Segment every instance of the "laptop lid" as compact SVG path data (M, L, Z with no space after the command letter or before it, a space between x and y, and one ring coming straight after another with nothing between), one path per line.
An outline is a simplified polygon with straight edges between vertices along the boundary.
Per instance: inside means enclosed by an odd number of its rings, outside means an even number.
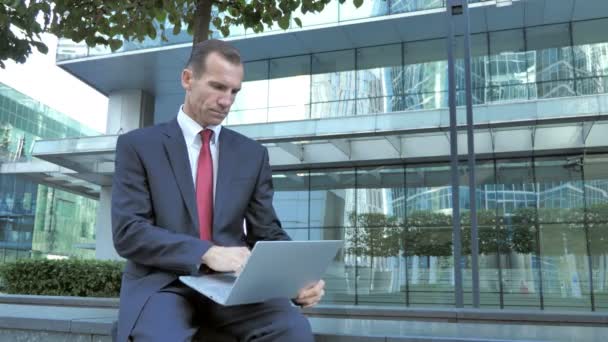
M327 268L343 243L341 240L326 240L322 241L261 241L257 242L243 270L235 280L233 273L198 276L181 276L180 280L187 285L213 300L224 305L236 305L260 302L273 298L295 298L300 289L321 279Z
M247 263L235 282L226 301L226 305L233 305L258 302L273 298L295 298L299 290L320 280L329 265L336 255L339 249L344 243L340 240L324 240L320 241L261 241L257 242Z

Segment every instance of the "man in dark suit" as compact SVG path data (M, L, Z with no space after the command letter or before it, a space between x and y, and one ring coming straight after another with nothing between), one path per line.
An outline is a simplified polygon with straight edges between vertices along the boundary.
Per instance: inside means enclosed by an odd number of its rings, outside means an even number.
M175 120L121 135L117 141L115 172L112 191L112 223L114 244L118 253L127 260L122 282L117 341L190 341L201 325L229 334L241 341L313 341L308 321L290 300L280 299L257 304L229 307L218 305L179 282L178 275L199 274L203 271L238 272L248 259L250 247L258 240L286 240L290 238L282 229L272 206L273 188L267 150L258 143L231 130L221 126L241 86L244 71L238 50L226 43L215 39L194 45L191 57L180 77L186 96ZM301 290L294 302L303 307L315 305L324 294L324 282L319 282Z

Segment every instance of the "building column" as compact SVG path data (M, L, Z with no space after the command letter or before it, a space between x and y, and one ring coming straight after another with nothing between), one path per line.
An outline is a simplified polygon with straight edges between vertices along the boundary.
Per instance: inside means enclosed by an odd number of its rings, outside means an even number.
M136 89L134 90L122 90L110 94L108 104L107 124L106 133L110 135L125 133L138 128L153 125L154 109L154 97L142 90Z
M154 97L142 90L137 89L133 90L122 90L111 93L109 96L106 131L108 135L122 134L135 129L152 125L154 114ZM103 186L100 190L100 196L97 210L96 225L96 258L104 260L113 259L120 259L114 248L113 244L111 226L111 186Z
M96 259L107 260L116 259L120 259L113 246L113 243L111 227L111 193L112 189L108 186L105 186L100 189L100 196L97 209L96 224Z

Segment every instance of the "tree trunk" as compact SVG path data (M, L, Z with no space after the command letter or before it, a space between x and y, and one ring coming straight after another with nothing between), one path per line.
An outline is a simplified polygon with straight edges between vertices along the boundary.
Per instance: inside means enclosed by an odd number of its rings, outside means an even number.
M211 17L212 0L200 0L197 2L196 9L194 15L193 45L209 39L209 29Z

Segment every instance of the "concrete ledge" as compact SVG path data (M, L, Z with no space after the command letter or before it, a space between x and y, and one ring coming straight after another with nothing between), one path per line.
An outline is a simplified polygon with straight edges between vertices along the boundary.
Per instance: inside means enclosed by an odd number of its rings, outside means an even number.
M531 324L544 324L575 325L598 326L608 326L608 312L601 313L593 312L576 312L560 311L552 312L525 310L486 310L460 309L457 314L457 321L494 321Z
M608 312L553 311L496 309L476 309L464 308L460 309L452 308L439 309L421 308L409 308L335 305L319 305L318 307L310 308L303 310L308 317L320 317L364 319L410 320L470 323L506 324L511 323L553 325L599 326L603 327L608 326Z
M108 298L86 297L60 296L50 296L28 295L22 295L0 294L0 303L13 304L44 305L64 306L75 307L104 308L102 307L113 308L119 308L119 298Z
M381 307L369 306L339 305L324 304L302 310L307 316L312 317L367 319L414 320L456 322L469 322L542 324L546 325L557 324L592 326L608 326L608 312L554 311L498 309L444 308ZM0 304L16 304L84 308L98 308L119 309L119 298L97 298L58 296L11 295L0 295Z
M550 312L515 310L435 309L413 308L383 308L364 306L321 305L304 311L309 318L317 342L342 341L362 341L453 342L554 341L558 342L575 341L603 342L608 334L608 313ZM84 341L109 342L113 325L117 317L118 300L114 298L92 298L4 295L0 296L0 341ZM519 324L514 329L513 324Z

